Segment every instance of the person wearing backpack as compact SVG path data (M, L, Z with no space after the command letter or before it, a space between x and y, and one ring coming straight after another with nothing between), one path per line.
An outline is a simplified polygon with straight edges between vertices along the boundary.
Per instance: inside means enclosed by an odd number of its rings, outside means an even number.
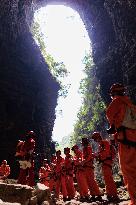
M117 83L112 85L110 89L110 93L112 100L112 101L107 108L106 115L110 125L110 128L107 130L108 134L114 134L114 137L117 142L118 140L119 146L119 154L121 170L123 175L124 181L129 193L131 201L130 204L132 205L136 205L136 108L131 101L128 96L125 95L125 87L121 84Z
M56 163L55 168L55 194L57 199L59 199L60 194L60 190L61 190L63 197L63 201L67 201L68 194L66 184L66 174L64 162L65 162L64 158L61 155L61 151L59 150L57 151L56 152L56 160L55 165Z
M68 198L69 200L74 199L75 195L76 190L75 192L74 181L73 175L74 173L74 163L72 155L70 153L70 149L69 147L65 147L64 150L65 157L64 161L64 165L66 172L65 178L67 191L68 195Z
M89 143L89 139L87 137L83 137L82 139L83 155L83 162L82 160L83 167L85 171L85 176L90 193L91 196L90 201L102 201L101 192L99 188L99 186L95 178L94 167L94 156L91 145Z
M103 140L100 133L98 132L94 132L92 136L92 139L99 144L98 153L97 152L96 157L99 161L100 164L101 162L102 169L102 173L104 178L106 191L108 201L111 202L118 202L119 200L117 193L117 190L116 185L113 178L112 172L113 154L111 149L111 145L108 140Z
M16 153L15 155L17 159L18 160L20 165L20 169L17 183L24 185L26 185L26 184L32 187L35 185L34 178L34 164L33 155L35 147L35 138L36 136L34 132L33 131L29 131L25 136L25 140L23 141L18 141L17 147L16 149Z
M1 165L0 168L0 181L2 179L3 180L7 179L10 174L10 167L7 163L7 160L3 160Z
M48 163L48 161L49 160L45 159L44 158L42 166L40 167L39 174L40 183L45 185L45 186L49 187L50 176L49 178L49 176L51 171L50 167Z
M74 166L76 179L79 190L80 196L80 201L83 202L90 202L89 199L88 191L88 187L85 175L85 170L82 164L83 160L83 154L81 150L79 149L78 145L74 145L71 149L74 153L73 162L74 160Z

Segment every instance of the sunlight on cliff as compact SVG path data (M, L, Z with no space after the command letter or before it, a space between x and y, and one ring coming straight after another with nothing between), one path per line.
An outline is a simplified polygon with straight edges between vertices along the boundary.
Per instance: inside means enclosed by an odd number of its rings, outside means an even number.
M56 117L54 129L52 134L53 140L57 141L61 141L62 138L69 135L73 130L73 126L76 120L76 116L79 109L81 105L81 97L78 91L81 79L85 76L83 72L84 66L82 62L84 57L90 50L90 41L89 37L82 20L77 12L72 9L68 7L62 6L49 5L49 6L42 8L35 13L35 20L39 22L40 28L43 35L46 47L48 53L52 55L55 61L64 63L69 73L68 78L64 79L66 84L71 84L67 97L63 98L59 97L58 101L58 105L56 109ZM61 109L61 114L58 113Z

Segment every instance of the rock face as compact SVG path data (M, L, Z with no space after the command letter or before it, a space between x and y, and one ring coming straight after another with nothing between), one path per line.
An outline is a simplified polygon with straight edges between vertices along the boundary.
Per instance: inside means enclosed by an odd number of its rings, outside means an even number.
M3 182L0 182L0 205L47 205L80 205L78 204L83 205L87 204L94 205L98 205L101 203L99 202L80 202L79 199L79 193L77 189L77 191L75 199L69 200L65 202L63 201L62 196L61 194L59 199L56 199L55 197L55 193L50 193L50 189L43 184L39 183L38 182L35 188L32 188L26 185L24 185L16 184L15 180L11 179L8 180ZM129 197L127 192L124 187L120 187L119 189L118 187L118 195L122 202L118 203L121 205L127 205L129 201ZM101 188L102 193L104 193L105 194L101 197L103 198L103 202L105 205L112 204L118 204L116 203L110 203L107 201L106 200L106 194L104 190L102 189Z
M47 204L52 204L51 199L50 192L48 188L41 184L40 186L35 189L32 188L28 186L24 185L16 184L12 184L0 183L0 199L4 202L17 203L23 205L31 205L42 204L42 202L46 201L49 203Z
M55 118L55 109L57 102L57 93L59 89L59 85L53 78L48 69L47 65L44 60L37 45L36 45L30 32L30 23L29 18L32 19L31 4L33 2L25 1L9 1L0 1L0 55L0 115L0 161L3 159L7 159L11 167L11 171L16 169L15 158L14 156L17 141L21 136L23 140L24 133L29 130L34 130L38 136L36 140L37 150L35 151L42 153L48 148L46 152L52 149L51 135ZM17 172L10 172L14 175Z
M39 49L36 45L31 34L31 26L33 19L33 15L36 10L48 4L63 4L69 6L78 11L81 17L84 22L92 43L94 61L96 65L96 74L100 80L101 90L101 94L105 102L109 102L109 98L107 92L110 86L114 82L124 82L128 87L130 96L135 100L136 80L135 82L136 51L136 32L135 28L136 18L136 2L133 0L85 0L25 0L0 0L0 85L0 137L1 141L0 146L0 161L3 159L7 159L13 171L16 168L14 156L15 148L17 140L28 130L33 129L37 134L37 152L41 152L53 150L53 145L51 141L51 135L55 118L55 108L57 104L57 99L59 86L50 73L48 69L47 65L42 56Z

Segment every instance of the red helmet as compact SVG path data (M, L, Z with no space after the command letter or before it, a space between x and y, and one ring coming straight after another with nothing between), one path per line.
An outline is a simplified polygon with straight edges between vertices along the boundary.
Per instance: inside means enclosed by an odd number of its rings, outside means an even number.
M118 92L124 93L125 92L125 88L122 84L118 83L116 83L112 85L110 89L110 94L117 93L115 92L119 93Z
M78 145L74 145L71 149L73 151L76 149L78 149Z
M92 135L92 139L97 140L95 139L100 139L101 137L100 133L98 132L94 132Z
M64 147L64 155L66 153L70 153L70 148L66 147L65 149Z

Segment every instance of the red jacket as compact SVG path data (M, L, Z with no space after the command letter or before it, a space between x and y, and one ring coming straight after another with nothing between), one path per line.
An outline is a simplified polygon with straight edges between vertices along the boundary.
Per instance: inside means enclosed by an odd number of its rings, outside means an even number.
M127 107L127 106L132 107L136 110L136 109L130 100L127 96L115 96L112 101L108 107L106 112L107 118L110 124L110 125L114 125L116 129L120 128L124 119ZM130 128L125 130L125 137L127 137L127 140L134 142L136 142L136 129L132 129ZM114 135L115 137L115 139L122 141L124 140L124 132L122 131L117 131L119 132Z
M94 159L91 146L89 145L83 148L83 157L84 167L89 167L93 168L93 159Z
M24 149L25 153L27 153L32 154L34 150L35 146L35 140L31 138L28 139L28 140L24 142Z
M105 161L109 160L112 161L111 151L110 147L110 143L106 140L102 140L99 144L99 155L100 161L104 161L107 160Z
M71 155L69 154L70 155L66 155L65 160L65 164L66 174L69 175L73 175L73 159Z
M82 170L84 170L83 165L83 155L82 151L78 150L77 150L74 157L74 165L76 172L80 170L84 171Z
M49 166L47 165L46 167L42 166L39 171L39 178L42 179L49 180L49 176L50 172L51 171Z
M6 166L2 164L0 167L0 176L4 177L8 177L10 174L10 167L11 166L7 165Z
M64 157L63 159L60 155L60 157L57 157L56 161L55 172L57 176L59 176L63 173L64 163Z

